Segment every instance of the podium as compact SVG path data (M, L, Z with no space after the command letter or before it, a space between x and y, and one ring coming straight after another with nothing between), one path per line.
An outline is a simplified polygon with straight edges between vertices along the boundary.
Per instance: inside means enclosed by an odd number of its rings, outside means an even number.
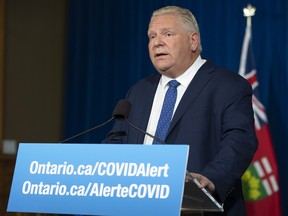
M189 145L154 145L150 146L125 144L119 145L109 144L111 145L101 144L94 145L88 144L75 144L23 143L19 146L7 212L19 212L65 214L100 215L138 216L157 215L173 216L183 214L193 215L207 211L223 211L222 206L204 189L199 189L197 181L187 182L184 186L186 168L189 150Z
M204 212L224 212L223 206L219 203L215 199L205 188L201 189L198 187L199 183L195 178L193 181L185 182L184 191L182 202L181 213L182 216L200 216L204 214Z

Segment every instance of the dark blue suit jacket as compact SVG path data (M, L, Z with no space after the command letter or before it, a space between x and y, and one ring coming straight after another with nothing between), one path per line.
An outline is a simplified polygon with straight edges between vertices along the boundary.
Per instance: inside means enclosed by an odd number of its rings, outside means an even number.
M246 215L245 211L241 185L241 177L251 161L258 145L257 139L255 134L253 113L251 100L252 92L250 84L243 78L237 74L222 68L218 68L210 62L208 60L199 70L193 79L182 98L173 117L165 144L190 144L190 151L187 169L191 172L199 173L209 178L215 184L217 193L215 195L224 205L225 213L220 215ZM155 92L161 75L155 74L141 81L131 88L127 95L127 99L132 103L132 109L128 120L142 129L146 130ZM134 129L125 122L116 122L112 131L126 131L127 136L122 138L121 143L143 143L144 138L144 134Z

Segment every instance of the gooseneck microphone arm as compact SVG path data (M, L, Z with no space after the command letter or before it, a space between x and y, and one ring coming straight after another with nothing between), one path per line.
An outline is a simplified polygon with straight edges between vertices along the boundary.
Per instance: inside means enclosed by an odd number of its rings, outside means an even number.
M59 143L64 143L69 141L80 136L85 134L91 131L101 127L107 124L112 121L115 117L113 115L110 119L103 123L94 127L89 129L77 134L62 141Z
M77 134L62 141L59 143L64 143L76 138L87 133L103 126L107 124L113 120L114 119L121 121L125 121L132 127L137 130L154 139L158 142L162 144L165 144L165 142L140 128L136 126L128 120L129 115L132 107L131 103L127 100L122 99L122 100L119 101L113 111L112 116L110 119L103 123L94 127ZM117 136L126 136L126 132L124 131L117 131L113 133L112 134L109 140Z
M103 126L107 124L113 120L113 119L122 120L127 119L130 113L131 109L131 103L128 101L123 99L118 102L113 111L112 116L110 119L103 123L94 127L84 131L66 139L61 141L60 143L64 143L76 138L87 133ZM122 136L127 135L122 132L120 131L121 132L116 132L113 134L113 138L116 136Z
M137 130L154 139L158 142L162 144L164 144L166 143L162 140L158 138L147 132L136 126L127 120L127 123L131 126Z

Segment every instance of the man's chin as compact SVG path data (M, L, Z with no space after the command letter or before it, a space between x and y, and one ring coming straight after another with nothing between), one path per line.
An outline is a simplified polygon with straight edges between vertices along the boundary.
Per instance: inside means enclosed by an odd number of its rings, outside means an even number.
M176 78L174 74L173 76L173 73L168 69L161 69L163 70L158 69L157 70L160 74L170 78L174 78L172 79Z
M166 68L156 68L159 73L163 75L167 74L167 70L169 69Z
M156 68L158 72L162 74L162 73L166 73L169 69L170 67L163 65L155 65L155 69Z

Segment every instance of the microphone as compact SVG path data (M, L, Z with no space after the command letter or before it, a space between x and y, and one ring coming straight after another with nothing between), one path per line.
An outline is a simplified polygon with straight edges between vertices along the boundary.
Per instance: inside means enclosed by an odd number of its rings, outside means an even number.
M110 119L103 123L99 125L94 126L94 127L79 133L73 136L63 140L59 143L64 143L76 138L89 132L106 125L107 124L113 120L113 119L124 120L128 119L131 109L131 103L128 101L123 99L119 101L113 111L112 116ZM112 139L113 138L117 136L122 136L126 135L126 133L122 131L121 131L113 133Z
M119 106L116 106L116 107L113 112L113 116L118 120L124 120L131 126L135 129L154 139L158 142L162 144L164 144L166 143L162 140L154 136L146 131L143 130L135 125L129 121L128 120L128 119L131 109L132 106L130 102L127 100L126 100L123 99L118 102Z
M120 100L119 100L114 110L113 111L112 115L115 119L120 120L127 120L129 116L131 109L132 105L131 104L128 100L122 99Z

